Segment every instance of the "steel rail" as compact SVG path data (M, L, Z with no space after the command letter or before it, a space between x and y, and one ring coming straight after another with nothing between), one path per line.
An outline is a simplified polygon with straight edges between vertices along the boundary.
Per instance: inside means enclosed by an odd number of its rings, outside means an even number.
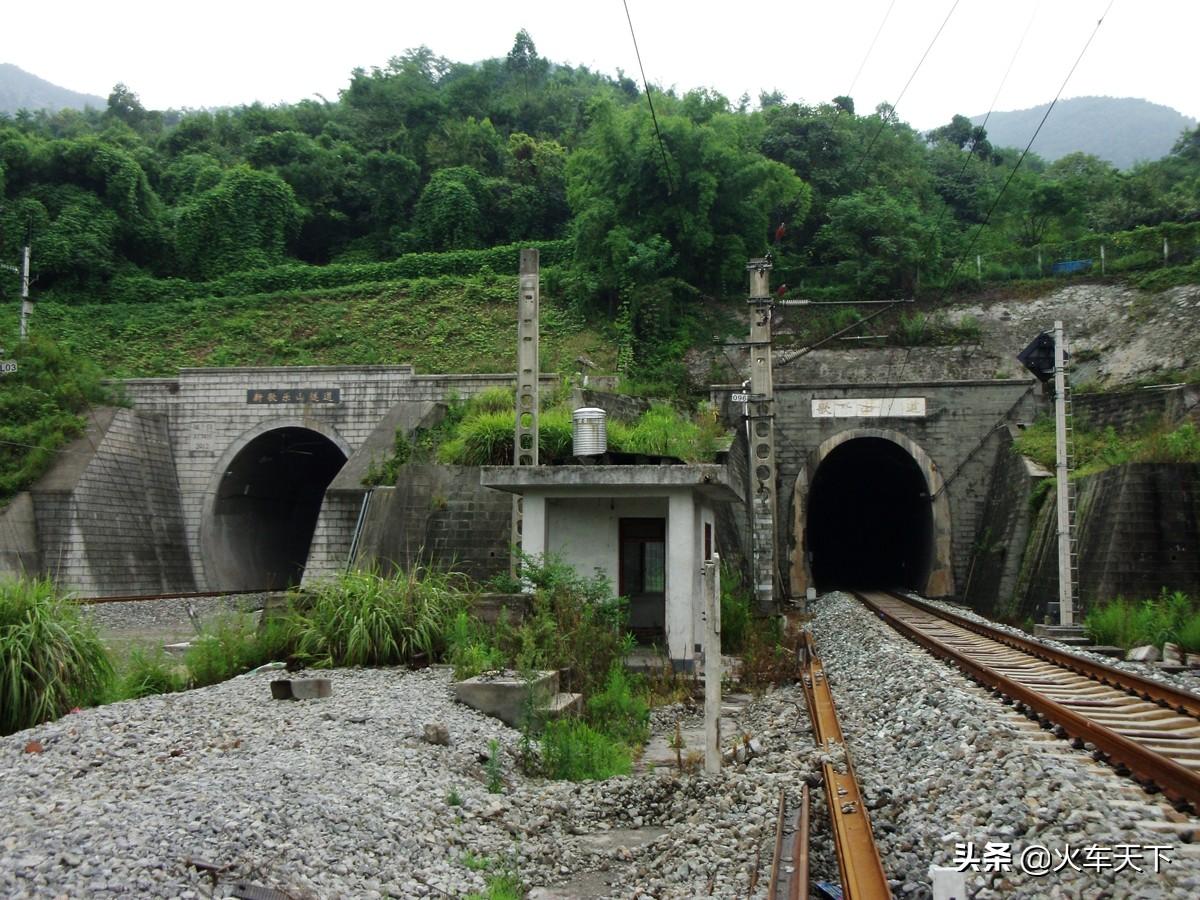
M869 818L854 771L853 763L837 718L835 706L822 664L813 651L812 634L805 631L802 653L804 668L802 682L815 739L827 758L822 764L823 777L844 897L854 900L884 900L893 896L873 836Z
M1174 802L1200 809L1200 775L1174 761L1115 731L1066 707L1062 704L970 657L894 614L864 592L855 592L861 601L893 627L934 654L953 663L973 678L1033 710L1037 715L1061 727L1070 737L1091 743L1112 762L1127 768L1134 780L1155 786ZM947 621L941 610L919 606L908 599L887 595L890 599Z
M794 817L787 815L785 790L780 789L773 854L767 900L807 900L809 893L809 860L810 798L808 784L802 784L798 812L794 815L795 826L790 851L791 872L785 871L783 864L784 835Z
M155 595L124 595L83 598L76 598L75 602L82 605L122 602L134 602L179 599L195 599L265 593L272 592L271 588L214 591L200 592L180 592Z
M961 615L891 591L884 591L889 595L933 615L951 622L973 632L1077 673L1085 677L1134 694L1200 720L1200 695L1122 670L1118 668L1050 647L1039 641L1018 636L1006 631L973 620Z

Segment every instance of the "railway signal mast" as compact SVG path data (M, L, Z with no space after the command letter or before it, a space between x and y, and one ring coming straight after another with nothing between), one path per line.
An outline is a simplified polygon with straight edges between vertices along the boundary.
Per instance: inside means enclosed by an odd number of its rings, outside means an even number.
M1066 365L1069 355L1062 321L1055 321L1053 333L1043 332L1018 355L1018 360L1044 383L1053 378L1055 402L1056 482L1059 591L1058 615L1060 624L1065 626L1074 625L1075 568L1076 564L1074 545L1074 489L1070 482L1071 461L1069 445L1070 423L1070 399L1066 373Z

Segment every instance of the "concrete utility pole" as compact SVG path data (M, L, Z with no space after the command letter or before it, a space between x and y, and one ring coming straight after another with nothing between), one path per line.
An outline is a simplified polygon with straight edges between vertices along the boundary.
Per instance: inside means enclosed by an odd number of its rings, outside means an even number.
M538 466L539 432L539 330L540 274L539 251L535 249L523 249L520 254L518 306L518 334L516 416L514 438L514 466ZM521 546L523 515L522 497L514 494L511 539L514 552L510 565L510 572L515 575L518 561L515 550Z
M1055 398L1056 466L1059 597L1060 625L1074 625L1073 594L1073 577L1072 522L1069 479L1070 469L1067 441L1067 423L1068 403L1065 365L1066 349L1063 321L1055 321L1054 326L1054 376Z
M33 305L29 298L30 274L30 264L31 248L28 239L23 249L23 261L21 271L21 296L20 341L26 341L28 332L28 321L33 309Z
M776 532L777 496L774 427L771 319L774 305L770 290L770 274L772 264L769 258L752 258L747 265L750 281L749 311L750 315L751 394L748 405L751 486L752 490L753 575L755 594L760 612L774 611L776 595Z
M704 664L705 692L705 773L710 774L719 774L722 764L720 728L722 664L720 630L720 555L714 554L712 560L705 562L703 566L705 609Z

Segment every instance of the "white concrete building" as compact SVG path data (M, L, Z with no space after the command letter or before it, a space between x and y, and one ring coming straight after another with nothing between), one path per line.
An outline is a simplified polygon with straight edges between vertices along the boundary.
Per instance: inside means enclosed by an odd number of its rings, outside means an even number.
M719 551L716 542L715 504L742 501L722 465L629 465L484 467L481 478L483 485L523 497L522 551L529 556L557 555L583 575L605 574L617 594L630 598L630 627L642 637L659 640L677 668L689 668L700 649L704 633L701 565Z

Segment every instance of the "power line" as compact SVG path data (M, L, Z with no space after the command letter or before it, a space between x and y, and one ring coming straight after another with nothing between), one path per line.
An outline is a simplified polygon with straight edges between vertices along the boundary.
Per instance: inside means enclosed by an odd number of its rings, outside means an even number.
M856 177L868 158L876 142L895 114L897 108L933 48L961 0L954 0L953 4L897 97L894 103L889 104L888 112L881 119L880 124L866 150L851 175L850 182Z
M845 95L852 99L854 89L860 76L875 47L879 37L895 5L895 0L891 0L891 2L881 21L868 49L860 64L849 89Z
M645 73L627 1L623 0L624 7L646 95L656 135L664 165L664 173L667 179L669 194L673 194L674 189L670 171L670 167L656 114L653 106L651 94Z
M990 206L982 221L976 229L966 250L959 257L949 276L943 284L935 304L939 304L944 298L960 269L964 260L969 257L985 227L989 224L991 217L1027 155L1041 130L1061 96L1074 72L1089 48L1100 27L1116 0L1110 0L1061 84L1052 101ZM909 346L897 375L892 381L897 381L907 365L912 353L913 346ZM918 334L922 336L929 323L929 318L922 323Z

